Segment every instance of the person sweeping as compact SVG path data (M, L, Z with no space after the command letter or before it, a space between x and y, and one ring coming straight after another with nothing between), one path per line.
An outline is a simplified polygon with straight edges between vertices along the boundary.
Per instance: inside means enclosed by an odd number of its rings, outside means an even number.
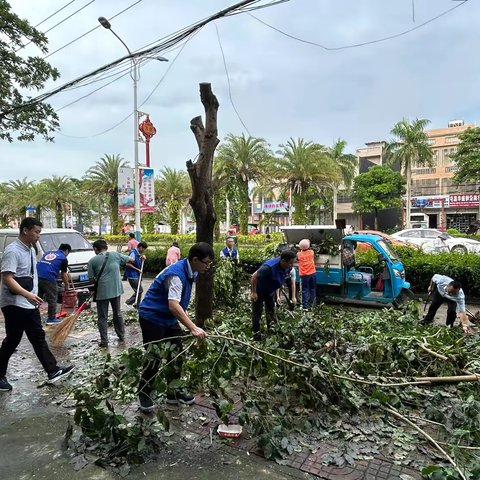
M428 293L434 296L427 314L421 322L425 325L432 324L437 311L444 302L447 302L447 314L446 325L452 328L456 319L458 309L460 319L464 333L468 333L468 321L466 313L465 296L460 282L454 280L447 276L436 274L432 277L429 287Z

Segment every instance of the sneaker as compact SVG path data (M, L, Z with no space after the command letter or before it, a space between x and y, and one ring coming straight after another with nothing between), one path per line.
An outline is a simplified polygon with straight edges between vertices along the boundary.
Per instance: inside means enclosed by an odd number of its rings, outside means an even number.
M191 405L196 402L195 401L195 397L192 395L185 393L181 391L176 391L175 394L167 394L167 399L166 403L170 405L177 405L180 403L186 405Z
M140 393L138 397L140 410L144 413L152 413L154 410L154 405L151 398L145 394L144 393Z
M134 310L134 307L132 305L125 303L124 302L124 307L128 310Z
M67 376L72 372L75 367L73 366L69 366L67 367L59 367L57 371L53 373L48 374L48 383L52 384Z
M106 342L100 341L98 344L99 347L104 348L108 348L109 344L110 343Z
M12 385L8 383L7 379L3 376L4 377L0 377L0 392L4 392L11 391L13 387L12 386Z
M46 324L47 325L56 325L61 323L62 321L62 319L60 318L54 318L52 319L47 319Z

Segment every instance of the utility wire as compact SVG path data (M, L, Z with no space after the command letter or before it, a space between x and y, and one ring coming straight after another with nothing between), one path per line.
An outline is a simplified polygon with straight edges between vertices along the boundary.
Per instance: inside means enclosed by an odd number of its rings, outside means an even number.
M77 0L71 0L71 1L52 14L46 18L36 25L35 24L34 28L40 27L39 26L57 14L76 1Z
M83 38L95 30L101 27L101 25L97 25L97 26L86 32L73 40L54 51L45 56L44 59L48 58L69 46L76 42L82 38ZM135 6L143 0L137 0L137 1L118 13L108 19L110 21L122 14L128 10Z
M165 78L173 66L187 44L193 36L180 46L180 50L169 65L166 71L152 91L142 103L137 107L137 111L141 107L149 100L158 88ZM68 135L63 133L58 130L55 131L62 136L70 138L81 139L92 138L100 136L114 129L122 124L132 116L133 112L130 113L124 118L119 122L111 127L103 131L93 135L83 136L74 136ZM71 104L62 107L62 109L65 108ZM200 30L195 33L196 35Z
M382 42L394 39L405 35L419 29L448 14L454 10L462 6L468 2L468 0L464 0L463 2L440 14L423 23L401 33L378 39L370 41L337 47L330 47L310 41L296 37L283 31L247 12L248 15L264 25L291 39L323 49L327 51L335 51L360 47L368 45Z
M241 117L234 103L232 96L230 79L227 65L222 45L218 27L215 22L216 33L222 56L224 66L228 85L229 96L231 104L238 118L250 137L251 135L247 127Z
M44 32L43 33L45 34L49 32L69 19L90 5L95 2L95 0L91 0L91 1L74 12L53 26ZM34 40L30 40L30 41L20 47L15 51L17 52L24 48L31 43Z

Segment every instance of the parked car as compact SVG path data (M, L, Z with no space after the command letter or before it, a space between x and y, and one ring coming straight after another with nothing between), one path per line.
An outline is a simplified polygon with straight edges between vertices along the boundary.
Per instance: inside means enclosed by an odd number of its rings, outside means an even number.
M80 233L72 229L65 229L57 228L53 229L43 228L40 235L40 239L35 246L37 253L37 262L41 259L44 253L53 250L57 250L61 243L67 243L71 245L72 250L68 257L70 275L76 289L81 288L93 287L88 277L87 266L89 260L95 256L92 244ZM17 229L0 229L0 254L4 252L5 247L17 239L19 233ZM61 283L60 276L57 281Z
M355 230L354 233L357 234L365 234L376 235L380 236L389 243L394 246L404 246L408 245L405 240L397 239L383 232L371 230ZM366 251L372 248L369 243L357 243L357 251Z
M446 242L452 253L480 253L480 241L457 237L453 237L436 229L430 229L406 229L392 234L392 237L396 239L405 241L408 243L421 246L424 251L428 253L432 252L434 248L434 241L441 234L448 235Z

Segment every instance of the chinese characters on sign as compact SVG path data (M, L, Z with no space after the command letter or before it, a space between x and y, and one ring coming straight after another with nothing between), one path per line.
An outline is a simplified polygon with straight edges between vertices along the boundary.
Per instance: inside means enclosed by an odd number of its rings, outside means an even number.
M118 191L119 213L122 214L134 214L134 168L119 168L118 173ZM140 168L140 205L141 213L151 213L155 211L154 188L154 169Z
M475 194L457 194L449 196L449 208L468 207L479 207L479 194Z
M282 212L286 212L288 207L288 206L287 202L268 202L263 205L263 209L261 203L255 203L254 206L254 213L270 213L275 211L276 209L279 213Z

